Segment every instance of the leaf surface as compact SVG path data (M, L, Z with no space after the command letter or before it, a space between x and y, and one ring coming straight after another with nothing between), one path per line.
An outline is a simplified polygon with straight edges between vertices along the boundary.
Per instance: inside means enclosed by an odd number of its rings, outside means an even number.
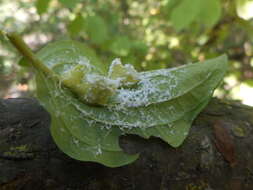
M174 147L180 146L188 134L192 121L207 104L212 96L214 90L222 79L225 73L227 65L226 56L222 56L211 60L199 63L186 65L178 68L157 70L140 73L140 80L133 88L119 88L107 106L97 106L85 104L74 94L60 83L47 76L40 71L37 71L36 81L38 98L51 114L52 120L51 133L56 143L61 150L70 156L78 160L98 162L110 167L116 167L130 163L137 159L139 155L130 155L125 153L120 147L118 141L119 136L127 133L132 134L136 134L145 138L152 136L159 137ZM38 58L51 69L60 75L63 72L67 72L71 65L80 64L86 65L90 72L95 72L106 76L106 71L104 66L92 51L84 45L76 42L68 41L62 41L50 44L38 52Z
M47 12L47 10L49 6L49 4L51 0L37 0L35 5L37 10L38 14L41 15L46 12Z

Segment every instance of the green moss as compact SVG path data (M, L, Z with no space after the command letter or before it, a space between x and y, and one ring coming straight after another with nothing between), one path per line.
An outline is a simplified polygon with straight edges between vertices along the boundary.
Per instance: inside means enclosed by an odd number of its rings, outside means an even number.
M242 127L237 126L237 127L232 128L233 134L238 137L245 137L246 133L245 129Z
M13 151L24 152L28 152L29 150L28 146L26 145L20 145L22 146L11 147L10 150Z
M12 157L16 156L15 152L7 151L2 154L6 157Z
M209 186L206 182L202 181L194 183L189 183L191 184L186 185L185 189L188 190L206 190Z
M34 153L32 153L29 147L27 146L29 145L20 145L22 146L11 147L9 150L2 153L3 156L6 157L13 159L24 159L33 158L35 156Z

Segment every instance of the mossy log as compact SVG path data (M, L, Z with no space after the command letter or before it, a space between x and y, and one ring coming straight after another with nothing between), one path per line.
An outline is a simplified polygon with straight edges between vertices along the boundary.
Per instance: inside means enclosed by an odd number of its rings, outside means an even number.
M67 156L58 149L51 138L49 129L50 125L50 115L33 99L18 98L12 99L0 100L0 190L7 190L59 190L126 190L152 190L156 189L165 190L253 190L253 108L241 105L236 102L223 102L214 98L201 113L195 121L188 136L183 145L175 149L157 138L146 140L136 136L123 136L120 140L120 144L125 151L131 153L140 152L140 158L132 164L118 168L109 168L96 163L76 161Z

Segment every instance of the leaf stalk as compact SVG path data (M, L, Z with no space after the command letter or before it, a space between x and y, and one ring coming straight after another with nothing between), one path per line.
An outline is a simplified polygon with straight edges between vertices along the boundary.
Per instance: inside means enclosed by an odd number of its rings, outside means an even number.
M6 35L7 37L10 41L16 48L25 58L29 60L33 67L41 71L45 74L48 75L53 78L57 80L59 80L59 76L57 76L57 74L51 70L40 61L32 51L29 47L17 33L7 33Z

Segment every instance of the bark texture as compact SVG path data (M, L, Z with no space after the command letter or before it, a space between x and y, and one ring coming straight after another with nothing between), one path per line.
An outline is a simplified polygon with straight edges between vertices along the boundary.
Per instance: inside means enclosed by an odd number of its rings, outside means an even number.
M0 100L0 190L65 190L156 190L253 190L253 108L241 105L235 102L224 102L214 99L198 117L192 126L190 134L181 147L175 149L157 138L145 140L136 136L124 136L120 140L123 149L127 152L140 152L140 158L132 164L118 168L108 168L99 164L88 162L82 162L71 159L58 149L51 138L49 129L50 121L50 115L33 99L12 99Z

